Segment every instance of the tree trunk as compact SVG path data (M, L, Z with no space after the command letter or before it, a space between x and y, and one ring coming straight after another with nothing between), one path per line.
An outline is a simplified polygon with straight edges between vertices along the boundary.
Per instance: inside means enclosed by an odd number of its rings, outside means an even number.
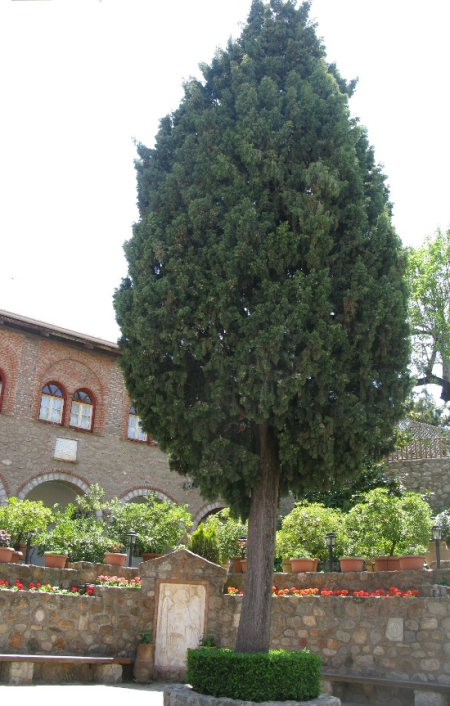
M261 470L260 479L252 489L248 527L247 548L247 568L241 617L236 642L236 652L267 652L270 644L270 624L276 525L278 504L279 464L276 439L266 422L259 426L259 450Z

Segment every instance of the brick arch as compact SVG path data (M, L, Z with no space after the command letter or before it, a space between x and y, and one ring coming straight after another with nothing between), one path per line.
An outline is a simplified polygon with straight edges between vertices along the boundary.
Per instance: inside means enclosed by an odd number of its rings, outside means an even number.
M214 503L209 503L204 505L198 510L196 514L193 518L193 525L191 529L191 532L195 530L203 519L213 511L223 509L228 506L223 502L218 501Z
M63 417L63 426L69 426L70 411L73 395L79 390L88 390L94 401L94 408L93 431L101 433L104 427L105 417L105 387L95 370L84 361L76 359L71 352L62 353L39 373L39 382L34 405L33 416L38 417L42 387L50 381L57 381L64 389L66 393Z
M0 473L0 506L3 506L7 504L7 498L9 494L8 484L7 483L5 478Z
M31 490L45 482L52 481L60 481L75 486L81 490L83 494L87 493L91 485L84 479L82 477L75 474L62 471L50 471L46 473L37 474L31 478L18 489L17 496L20 499L24 499Z
M132 488L121 496L119 499L124 503L128 502L134 498L139 497L146 496L153 492L159 499L163 501L167 501L176 504L178 504L176 500L160 489L146 486L146 487L137 486Z

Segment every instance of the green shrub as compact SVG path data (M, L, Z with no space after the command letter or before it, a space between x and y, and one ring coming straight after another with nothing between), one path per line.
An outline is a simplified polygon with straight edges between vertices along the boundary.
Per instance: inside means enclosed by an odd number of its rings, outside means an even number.
M344 556L347 546L347 536L345 532L343 521L343 513L337 509L328 508L319 503L310 503L306 501L296 502L292 511L282 519L282 528L277 532L276 543L276 556L284 558L307 556L320 559L325 562L328 557L328 549L325 542L325 537L328 532L335 532L336 540L334 552L336 556Z
M52 514L51 509L44 507L42 501L38 501L20 500L16 497L12 497L7 500L6 506L0 507L0 528L4 529L7 533L11 535L11 545L18 549L20 543L26 543L29 533L34 532L37 536L43 533L51 520Z
M115 498L109 502L108 535L114 540L128 546L129 539L128 534L132 528L137 534L135 549L136 554L153 552L162 553L179 545L185 534L192 524L191 516L187 505L182 506L166 501L161 501L155 493L151 491L141 503L122 503Z
M230 518L230 508L226 507L216 513L209 516L204 523L206 527L214 526L216 530L220 553L220 561L224 563L233 557L240 556L241 552L236 542L243 536L247 536L248 529L247 524L238 519Z
M215 527L212 525L208 527L201 523L191 536L190 539L188 548L196 554L214 563L218 564L220 561L220 553L217 535Z
M187 681L198 693L227 698L259 702L265 701L308 700L318 697L320 693L321 667L321 660L318 654L312 654L305 650L292 652L274 651L267 653L236 653L230 650L187 649Z
M423 554L431 536L431 528L433 523L431 509L427 502L422 499L418 493L406 492L400 497L393 496L385 488L377 488L361 495L360 502L352 508L345 517L345 524L350 541L356 555L365 556L388 555L396 555L416 553Z

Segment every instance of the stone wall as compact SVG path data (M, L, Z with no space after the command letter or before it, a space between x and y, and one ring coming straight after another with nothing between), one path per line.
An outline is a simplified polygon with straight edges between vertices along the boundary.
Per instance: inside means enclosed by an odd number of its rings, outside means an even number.
M442 511L450 508L450 457L442 458L407 460L388 462L388 473L402 482L407 490L424 494L429 494L429 501L433 509L436 514Z
M398 572L380 572L356 574L310 574L274 575L274 584L301 587L314 585L353 590L396 587L404 589L419 588L419 598L323 597L272 597L271 647L295 650L306 648L321 655L324 669L342 674L367 675L450 685L450 600L446 597L433 597L431 587L434 581L450 576L449 569L436 571ZM137 569L114 569L116 574L131 577L141 575L142 590L96 587L93 597L0 591L0 651L18 653L79 654L108 655L134 657L137 632L152 628L158 640L158 626L155 622L158 582L207 583L208 600L205 630L213 634L219 647L234 648L243 597L224 595L225 570L185 550L177 552L143 564ZM95 580L96 575L110 572L112 568L83 562L63 571L22 565L0 565L0 578L13 582L17 576L26 586L31 581L71 587ZM156 677L179 680L184 674L175 670ZM237 575L228 577L228 581L236 584Z
M273 578L273 584L277 589L296 588L326 588L332 591L346 589L351 593L355 591L364 591L371 592L381 589L388 592L390 587L394 586L402 591L418 589L420 597L429 597L433 595L433 586L436 582L446 578L450 581L450 570L446 568L430 570L400 571L355 572L341 573L337 572L329 573L274 573ZM225 590L231 586L243 591L245 587L245 574L229 574L226 581Z

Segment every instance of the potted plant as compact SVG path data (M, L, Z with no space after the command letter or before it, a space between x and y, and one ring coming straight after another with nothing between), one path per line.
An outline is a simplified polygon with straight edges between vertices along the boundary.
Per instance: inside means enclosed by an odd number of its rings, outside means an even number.
M133 668L133 675L136 682L141 683L147 683L151 681L153 677L154 667L154 652L155 646L152 641L152 630L144 630L139 633L136 652L136 659Z
M299 547L293 554L290 558L290 565L293 573L312 572L317 572L318 565L321 559L311 557L307 551L303 547Z
M136 555L141 555L144 560L152 559L163 554L172 548L178 546L192 524L191 516L186 505L182 506L166 501L161 501L153 491L144 497L143 502L135 503L122 503L116 498L109 503L108 534L110 538L127 546L128 540L128 534L132 528L137 534L135 549Z
M50 528L46 532L42 532L37 539L37 546L40 554L50 551L55 552L64 549L70 562L83 561L104 563L104 554L109 550L109 546L112 540L104 534L107 527L101 516L89 512L70 503L65 509L55 505L52 511Z
M345 523L348 535L356 552L361 556L374 556L375 570L400 570L399 556L403 554L411 554L408 550L412 539L418 544L426 546L431 530L432 522L430 506L416 493L406 492L399 497L392 494L386 488L377 488L361 495L360 500L345 516Z
M110 541L107 546L108 551L104 552L104 560L106 564L117 566L124 566L127 557L127 553L123 553L124 545L120 542L114 541Z
M0 530L0 563L10 563L14 550L10 545L11 541L11 536L4 530Z
M230 517L230 508L227 507L214 514L209 516L204 523L206 527L214 526L216 532L220 555L220 564L228 569L231 562L233 573L241 573L241 556L239 556L237 551L238 547L237 543L240 537L247 535L247 524L238 519Z
M20 500L16 497L10 497L5 506L0 507L0 524L11 537L11 545L16 550L16 554L12 557L14 562L19 561L23 556L29 534L32 531L36 539L45 532L52 518L52 513L51 509L44 506L42 501L38 501Z
M340 510L326 507L320 503L311 503L307 501L296 502L292 511L283 518L281 526L276 535L276 556L281 557L305 558L314 559L318 566L318 561L328 561L328 549L325 542L326 533L332 532L336 534L335 547L336 555L344 555L347 539L343 519L343 514ZM312 571L317 570L312 564ZM291 560L292 571L295 570Z
M426 547L423 545L413 545L409 547L409 554L405 554L399 557L400 569L403 570L419 570L424 568L425 557Z

